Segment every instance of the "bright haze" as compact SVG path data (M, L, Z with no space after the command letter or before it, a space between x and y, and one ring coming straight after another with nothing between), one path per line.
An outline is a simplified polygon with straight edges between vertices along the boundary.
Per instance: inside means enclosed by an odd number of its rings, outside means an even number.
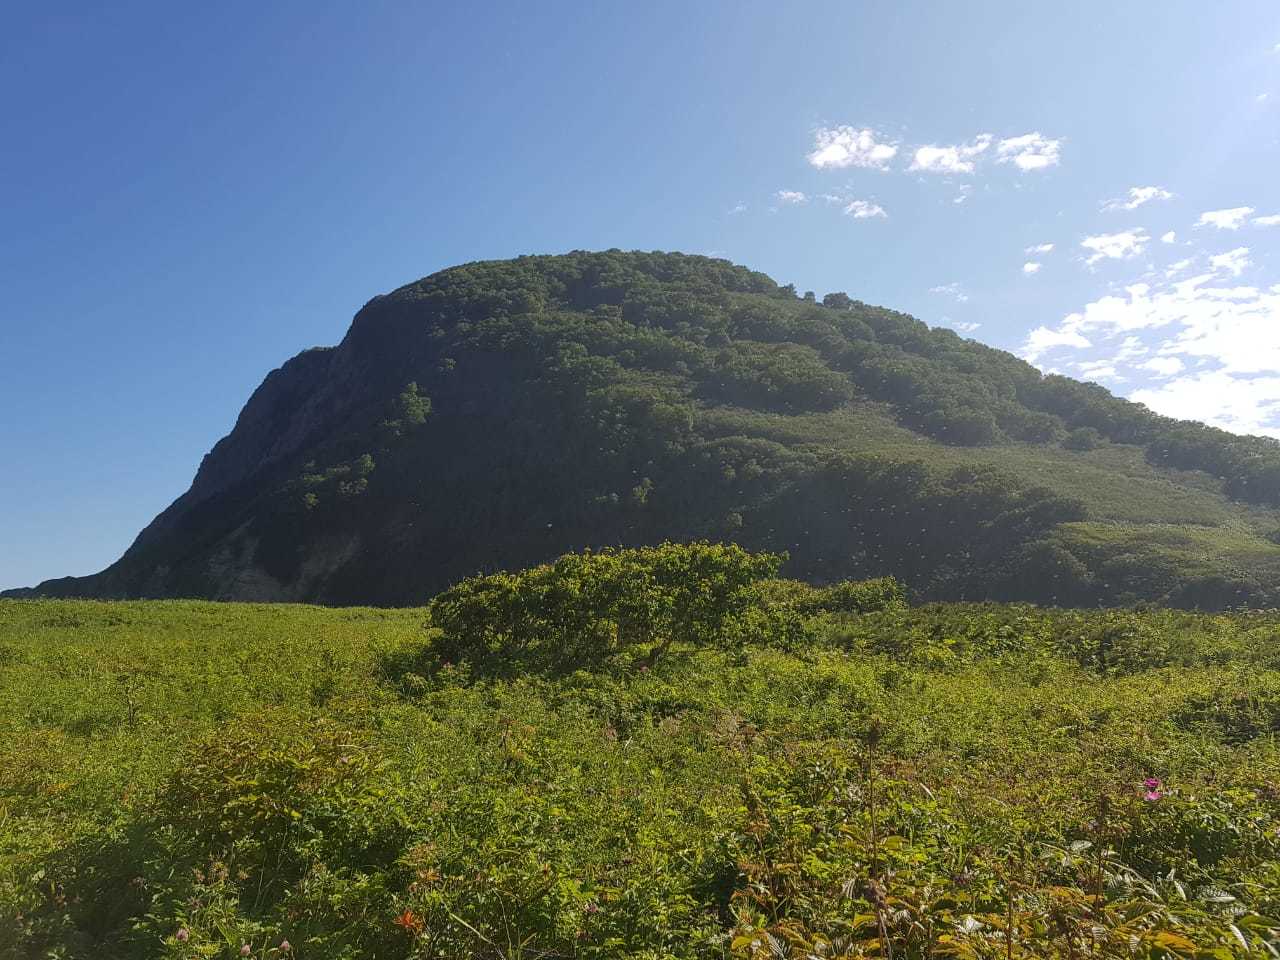
M0 154L0 442L0 588L98 570L116 558L143 525L188 485L198 463L267 372L304 347L338 342L353 314L369 297L457 262L575 249L671 249L725 257L819 294L840 289L1015 352L1045 369L1096 381L1161 413L1280 437L1280 9L1273 2L1106 3L1013 3L399 4L27 5L8 9L0 39L0 91L5 145Z

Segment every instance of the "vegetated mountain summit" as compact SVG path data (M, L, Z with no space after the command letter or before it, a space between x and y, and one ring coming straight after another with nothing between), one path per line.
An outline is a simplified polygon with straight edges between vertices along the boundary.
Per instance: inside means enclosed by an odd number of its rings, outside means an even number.
M1155 600L1185 606L1275 605L1280 599L1280 444L1156 416L1098 386L1042 373L1013 356L838 292L818 299L727 261L679 254L608 251L477 263L451 268L368 302L338 347L305 350L266 377L226 436L206 455L190 488L144 530L120 560L96 576L47 581L24 594L103 597L195 597L384 604L416 603L472 572L527 566L579 547L701 538L790 553L786 574L818 581L892 573L905 580L916 598L1016 598L1071 605Z

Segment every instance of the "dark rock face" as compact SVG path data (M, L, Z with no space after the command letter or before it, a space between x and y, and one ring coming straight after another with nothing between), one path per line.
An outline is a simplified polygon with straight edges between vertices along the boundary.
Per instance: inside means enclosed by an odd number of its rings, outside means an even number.
M268 375L246 403L233 430L206 455L189 489L145 528L118 562L92 577L52 580L9 596L170 597L388 604L417 603L467 574L532 564L583 546L708 538L791 552L788 573L819 580L892 574L905 578L916 597L1023 598L1068 604L1186 598L1207 606L1280 598L1280 572L1244 579L1230 562L1187 573L1168 555L1138 555L1130 543L1110 547L1075 530L1077 521L1110 519L1101 509L1118 497L1143 498L1130 472L1107 479L1106 495L1084 503L1037 463L1091 454L1059 445L1075 431L1143 449L1148 462L1176 455L1227 464L1243 439L1159 418L1094 386L1042 375L1019 359L836 293L817 304L751 270L703 257L609 251L471 264L441 272L367 303L339 346L305 350ZM1178 489L1180 475L1153 464L1145 482ZM1235 485L1264 501L1266 473ZM1267 465L1267 450L1250 450L1238 462ZM1223 467L1188 462L1227 480Z

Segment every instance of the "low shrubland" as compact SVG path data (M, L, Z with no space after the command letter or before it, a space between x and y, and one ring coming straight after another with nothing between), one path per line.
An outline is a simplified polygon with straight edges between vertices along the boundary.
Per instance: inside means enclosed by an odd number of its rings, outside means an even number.
M577 555L535 570L465 581L424 609L386 610L182 602L0 601L0 957L503 957L1245 957L1280 950L1280 616L1269 612L1085 611L988 604L907 606L893 581L815 587L773 579L777 558L700 545Z

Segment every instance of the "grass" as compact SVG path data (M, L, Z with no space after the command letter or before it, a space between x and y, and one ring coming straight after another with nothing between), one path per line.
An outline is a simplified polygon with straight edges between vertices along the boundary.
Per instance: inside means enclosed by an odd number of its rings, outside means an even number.
M650 667L619 661L590 672L497 680L464 664L433 661L424 611L175 602L0 601L0 957L115 957L369 957L913 957L1262 957L1280 947L1280 615L1049 611L1004 605L943 605L810 622L812 640L797 647L677 648Z

